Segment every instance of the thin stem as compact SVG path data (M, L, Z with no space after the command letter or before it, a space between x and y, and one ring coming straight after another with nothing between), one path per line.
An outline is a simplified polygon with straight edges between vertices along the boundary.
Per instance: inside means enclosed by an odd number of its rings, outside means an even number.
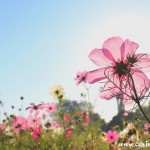
M84 83L83 85L87 92L87 95L88 103L86 99L85 100L88 110L88 112L90 115L92 122L93 120L93 111L90 101L90 95L89 90L91 86L90 87L86 87L86 86ZM93 130L93 126L91 126L91 131L90 129L92 136L92 150L94 149L94 145L93 140L94 142ZM88 133L89 131L89 124L88 126ZM92 124L91 123L91 125L92 125Z
M63 100L57 96L59 102L60 110L59 116L61 120L63 120L62 122L63 126L64 131L65 129L65 125L63 118L64 114L63 111L63 107L64 103L63 105Z
M139 102L137 103L142 113L148 122L150 123L150 120L149 119L142 108Z
M134 81L130 73L129 74L129 78L131 78L132 86L133 84L133 89L135 96L135 100L134 100L137 104L138 102L138 98L135 86Z
M21 115L23 118L23 101L22 99L21 106Z
M137 104L139 107L139 108L143 115L149 123L150 123L150 122L149 118L148 118L140 104L139 99L137 95L136 89L135 86L134 81L130 73L129 76L131 79L133 87L133 90L136 98L134 100Z

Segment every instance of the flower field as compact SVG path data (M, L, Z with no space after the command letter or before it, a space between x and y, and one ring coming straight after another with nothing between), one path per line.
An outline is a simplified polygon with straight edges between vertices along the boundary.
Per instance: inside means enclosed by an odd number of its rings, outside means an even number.
M150 131L150 126L139 113L139 118L136 117L139 110L134 113L127 113L126 115L121 112L121 118L119 115L114 117L110 123L106 123L98 114L93 112L91 104L85 102L79 103L73 101L69 101L64 98L61 94L60 97L56 99L56 103L51 102L38 104L31 103L26 109L29 113L27 117L11 115L5 114L5 118L0 126L0 149L8 149L17 150L15 149L30 150L32 149L37 150L76 150L92 150L123 149L136 149L130 144L140 144L136 147L143 149L149 149L150 137L149 135ZM116 121L115 122L116 118L121 119L121 123ZM56 93L59 92L59 88L54 87L56 88ZM21 97L21 101L25 101L23 97ZM3 106L2 101L1 103L1 109ZM54 94L55 99L57 95ZM125 146L121 146L122 143Z

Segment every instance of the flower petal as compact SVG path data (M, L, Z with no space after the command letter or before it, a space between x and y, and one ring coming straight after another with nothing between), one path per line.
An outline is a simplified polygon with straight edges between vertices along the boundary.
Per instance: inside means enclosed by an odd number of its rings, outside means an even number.
M134 106L135 104L134 100L132 98L133 95L136 99L136 94L138 99L139 100L143 99L146 93L150 86L150 81L144 73L140 70L134 69L132 67L131 71L132 72L132 76L134 83L133 85L132 80L129 80L128 84L126 84L127 82L127 80L124 81L122 85L122 89L123 93L122 94L122 98L123 104L127 105L131 105ZM135 95L134 87L135 87L136 93Z
M95 83L96 82L100 81L106 78L104 74L105 68L100 68L102 69L99 69L87 72L85 81L91 84Z
M133 78L136 91L137 94L139 98L143 98L143 97L149 88L150 86L150 81L146 75L141 71L140 70L136 70L132 69L133 73L134 72L132 76Z
M127 39L126 39L124 43L122 44L121 49L121 57L123 58L127 55L133 55L136 51L136 49L140 46L138 44L134 42Z
M134 66L136 66L133 68L138 69L139 69L145 72L150 72L150 54L136 54L135 56L136 58L137 56L138 62L136 62Z
M118 78L115 77L115 74L114 77L107 81L104 86L100 94L99 95L100 98L104 99L109 100L118 95L120 90L119 87L120 87L120 83L118 79Z
M121 61L121 50L120 49L123 42L123 40L119 37L113 37L108 39L104 42L103 47L103 49L105 49L109 50L112 55L113 56L115 61L117 61L119 58Z
M124 94L123 93L121 97L122 99L122 103L127 106L131 106L132 104L132 109L135 103L132 99L132 98L126 95L127 93L129 95L130 95L130 91L128 90L122 90L125 91L126 94Z
M102 50L95 48L97 49L95 49L89 54L89 58L98 66L105 67L110 65L113 60L113 58L110 52L106 49L100 49Z

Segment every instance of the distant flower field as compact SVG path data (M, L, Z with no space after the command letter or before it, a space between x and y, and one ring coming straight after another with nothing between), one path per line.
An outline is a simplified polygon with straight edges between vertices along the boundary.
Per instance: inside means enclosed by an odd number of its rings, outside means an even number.
M143 145L136 146L146 149L149 149L150 145L150 124L146 123L141 126L140 128L138 120L131 122L127 119L126 122L122 122L123 126L117 125L113 126L108 130L104 129L107 125L103 119L99 115L94 113L92 109L92 105L88 103L82 103L85 105L78 104L74 102L69 101L64 98L64 93L63 88L59 85L58 87L52 88L53 92L52 96L54 96L56 102L50 102L37 104L31 103L29 107L26 108L26 111L29 111L29 115L27 117L21 116L9 115L5 112L5 118L0 126L0 149L16 149L29 150L33 149L38 150L61 150L59 149L68 150L94 150L121 149L135 149L130 143L138 144L142 143ZM75 109L73 110L69 104L73 104ZM24 98L21 98L21 101L24 101ZM3 107L2 102L1 103L1 107ZM60 92L63 95L59 95ZM128 114L125 115L128 116Z

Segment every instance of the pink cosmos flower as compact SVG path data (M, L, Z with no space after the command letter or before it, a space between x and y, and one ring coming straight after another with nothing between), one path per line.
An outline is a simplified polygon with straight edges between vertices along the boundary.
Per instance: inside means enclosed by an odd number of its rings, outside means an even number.
M54 119L53 118L52 123L55 128L59 128L60 126L58 122Z
M17 116L13 119L12 124L12 126L16 134L17 134L22 130L26 130L28 128L27 119L23 117Z
M67 122L68 121L69 121L70 116L69 115L65 115L63 118L63 120Z
M44 130L40 127L36 128L34 128L31 132L31 136L37 141L38 141L40 137L40 133L44 132L42 131Z
M69 126L71 127L66 128L66 139L68 139L71 135L74 128L74 126Z
M46 119L46 114L43 114L42 117L42 119Z
M123 116L128 116L129 114L128 110L127 112L126 110L123 114Z
M36 114L32 115L33 114L30 114L27 119L28 124L28 128L31 129L37 128L37 127L41 126L42 122L41 124L41 117Z
M4 129L4 125L2 124L0 124L0 131L3 131Z
M107 79L107 80L99 96L101 98L109 100L115 97L119 94L121 94L123 101L123 103L127 102L128 103L132 102L135 97L138 97L138 100L144 99L143 98L150 86L150 81L144 73L150 71L150 55L148 54L136 54L136 51L139 45L136 43L127 39L124 41L119 37L113 37L108 39L103 43L102 49L95 48L89 55L89 58L100 68L92 71L87 72L85 81L91 84L102 80ZM134 88L135 86L136 91L136 95L135 93ZM134 86L133 84L134 81Z
M30 113L36 112L34 113L39 114L40 109L43 109L43 104L41 104L35 105L34 103L30 103L30 107L28 107L25 109L30 111Z
M49 113L53 113L56 112L57 108L57 105L55 103L51 103L47 102L49 103L43 104L43 107L45 110L46 111Z
M150 124L149 123L145 123L144 125L144 129L147 130L149 130L150 128Z
M89 112L84 111L82 112L83 118L83 125L85 125L91 121L91 119L88 113Z
M85 82L86 78L86 76L87 72L85 71L83 72L77 72L76 79L75 77L76 83L78 86L81 82Z
M118 141L118 133L115 131L110 130L106 133L107 141L111 143L111 142L115 142Z
M88 124L91 120L91 119L88 115L85 119L84 117L83 124L83 125L87 125L87 122Z
M87 111L85 111L81 112L81 113L84 118L90 115L88 113Z

